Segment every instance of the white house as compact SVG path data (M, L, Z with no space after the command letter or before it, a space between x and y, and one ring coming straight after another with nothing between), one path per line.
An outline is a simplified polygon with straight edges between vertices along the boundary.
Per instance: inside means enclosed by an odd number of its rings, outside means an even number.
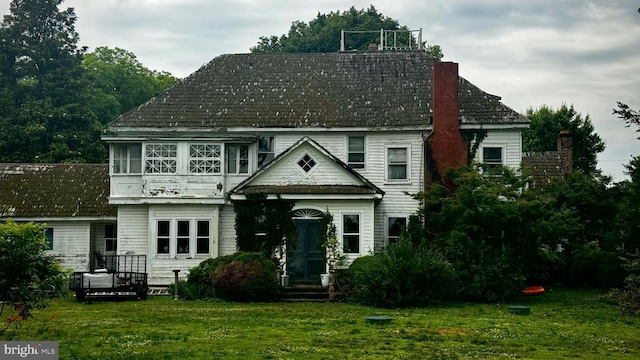
M171 88L111 122L103 140L109 143L109 203L117 207L117 254L147 254L151 285L172 283L174 268L186 276L187 270L207 258L230 254L236 251L234 201L241 201L246 194L258 192L295 201L295 220L298 225L298 248L288 263L293 279L314 280L325 271L322 249L318 247L319 218L328 209L333 215L339 238L350 258L365 255L396 238L410 215L418 210L418 203L405 193L418 193L446 168L466 164L469 153L467 144L481 138L475 161L519 167L522 155L522 131L528 127L527 119L458 75L458 64L433 61L424 51L371 51L318 54L240 54L219 56Z

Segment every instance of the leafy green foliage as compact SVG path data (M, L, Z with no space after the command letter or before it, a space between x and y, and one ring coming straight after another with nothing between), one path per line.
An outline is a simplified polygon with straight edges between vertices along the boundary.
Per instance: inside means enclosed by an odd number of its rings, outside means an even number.
M613 109L613 113L617 115L621 119L625 122L626 126L629 127L633 124L637 125L639 128L635 131L640 133L640 112L636 110L632 109L627 105L621 102L617 102L618 107L617 109ZM637 138L640 140L640 137Z
M451 299L455 290L452 286L456 278L452 267L442 255L423 246L415 246L408 240L403 237L396 243L389 244L384 250L371 255L360 257L354 260L349 269L351 292L350 299L361 304L382 307L400 307L423 306L439 300Z
M375 31L374 33L350 34L345 45L346 50L367 50L369 43L380 43L379 30L408 30L407 26L400 26L397 20L381 15L372 4L368 9L357 10L353 5L349 10L342 12L338 11L327 14L318 13L315 19L311 20L308 24L302 21L293 21L288 33L279 37L274 35L260 37L258 44L249 50L255 53L271 53L275 52L292 53L327 53L339 51L341 30L350 31ZM439 45L427 46L427 52L439 60L444 56ZM400 34L398 39L398 43L408 44L407 34Z
M597 175L597 155L605 150L605 143L597 133L588 115L584 118L571 106L563 105L556 110L547 106L542 106L538 109L527 109L527 115L531 123L529 128L524 134L523 150L535 152L552 151L557 151L557 135L562 130L567 130L573 135L573 161L574 169L580 170L588 176Z
M179 298L185 300L195 300L199 298L199 289L185 280L179 280L177 285L177 293ZM176 292L176 288L175 283L168 286L168 291L171 296L175 298Z
M234 203L234 210L236 214L235 228L237 236L237 246L239 251L248 252L261 252L267 257L271 258L275 256L277 250L281 250L284 246L291 251L295 246L297 233L292 211L295 202L278 198L269 201L265 194L247 194L247 201L238 201Z
M272 274L275 280L275 262L265 257L263 253L259 252L244 252L240 251L230 255L207 259L203 261L197 266L190 269L187 279L188 284L192 290L195 289L195 298L204 299L217 297L219 294L214 285L215 272L222 269L233 262L237 262L241 264L249 264L257 262L261 264L265 274L265 278L267 282ZM228 270L228 277L223 280L227 281L231 273L235 272L236 276L242 277L238 271L239 266L234 266L232 270ZM251 268L251 274L256 274L255 268ZM276 291L277 289L277 278L276 281ZM242 281L250 281L246 279Z
M228 257L230 262L226 261L215 269L212 275L213 285L217 296L224 300L245 302L250 301L271 301L276 299L278 294L278 280L276 277L276 268L273 261L265 257L260 253L237 253Z
M85 54L82 65L86 77L90 84L89 94L91 101L92 108L103 125L114 119L119 115L141 104L174 84L177 80L169 73L150 70L142 65L133 53L120 48L97 47L94 52Z
M105 124L121 113L147 100L176 81L169 73L151 71L145 68L138 62L133 54L121 49L98 48L94 53L85 54L86 49L78 47L79 36L75 30L76 16L72 8L58 10L63 0L36 0L32 1L14 0L10 6L10 13L4 17L0 31L0 127L6 131L0 132L0 162L99 163L106 161L107 150L105 145L100 139Z
M5 314L10 314L5 327L0 329L0 335L12 325L18 326L20 322L32 317L31 311L35 308L42 308L46 307L48 299L59 292L63 285L67 281L66 274L55 259L45 253L46 246L46 239L43 226L31 223L21 224L9 220L5 223L0 225L0 302L0 318L4 319Z
M458 295L460 299L476 301L497 301L515 298L526 283L544 281L548 269L543 264L550 258L544 249L555 250L564 239L581 229L580 224L575 220L571 209L555 207L554 199L522 191L525 179L505 168L500 176L482 176L476 166L449 171L447 175L453 182L454 186L451 190L445 186L433 184L428 192L416 195L424 204L424 208L419 214L419 218L427 218L427 231L423 238L431 248L442 253L451 264L457 276L457 283L452 285L459 289ZM417 237L414 231L411 237Z
M624 265L629 274L625 279L623 288L613 289L609 294L612 298L626 313L640 315L640 251L638 251L626 259Z

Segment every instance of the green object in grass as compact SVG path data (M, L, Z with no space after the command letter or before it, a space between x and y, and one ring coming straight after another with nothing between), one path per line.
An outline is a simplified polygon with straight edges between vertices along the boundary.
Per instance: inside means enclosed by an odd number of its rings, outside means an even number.
M370 316L366 318L367 323L376 324L380 324L384 325L385 324L389 324L391 321L391 317L385 316Z
M530 314L530 307L521 305L511 305L513 306L509 306L509 312L512 314L522 315L526 315Z

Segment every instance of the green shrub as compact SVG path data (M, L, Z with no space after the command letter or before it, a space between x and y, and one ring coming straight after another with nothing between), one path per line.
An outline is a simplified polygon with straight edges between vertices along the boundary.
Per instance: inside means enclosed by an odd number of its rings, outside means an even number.
M251 257L235 260L228 264L218 267L214 272L212 276L215 291L217 296L224 300L245 302L252 301L272 301L276 299L278 294L278 284L275 272L275 264L270 260L265 258L261 255L262 259L258 259L250 260Z
M624 312L631 314L640 315L640 252L636 252L630 259L626 259L624 267L629 273L624 282L625 284L624 288L618 289L613 289L609 294L614 301L622 308Z
M199 293L198 288L193 285L188 283L188 281L184 280L178 280L178 295L180 299L189 300L194 300L198 299L198 295ZM168 287L169 294L173 297L175 296L175 282Z
M262 253L252 252L237 252L231 255L208 259L201 262L198 266L191 268L188 277L188 284L195 292L195 297L203 299L217 297L218 295L214 286L213 277L216 270L233 262L238 261L242 263L250 263L257 261L263 264L264 272L271 274L275 278L275 265L273 261L265 257ZM277 289L277 279L276 282L276 291Z
M403 238L396 243L391 244L384 250L375 254L358 258L350 266L352 292L350 299L361 304L382 307L399 307L422 306L438 300L447 300L453 293L453 285L455 276L449 263L439 253L428 250L418 245L414 245L408 240Z

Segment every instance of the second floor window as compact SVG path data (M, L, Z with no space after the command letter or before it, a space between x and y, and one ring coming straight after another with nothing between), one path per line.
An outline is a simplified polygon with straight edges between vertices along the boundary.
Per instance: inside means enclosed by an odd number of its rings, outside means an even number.
M387 180L408 180L408 149L404 147L391 147L387 149Z
M114 174L140 174L142 171L142 146L139 144L112 144L113 154L112 170Z
M503 160L502 147L482 147L482 161L485 165L487 170L487 175L498 175L502 173Z
M221 174L221 146L218 144L190 144L189 161L189 172L193 174Z
M146 161L145 162L145 173L150 174L172 174L176 173L177 167L177 144L147 144L145 148Z
M249 170L249 156L248 145L233 144L226 146L226 172L229 174L247 174Z
M348 136L348 165L353 169L361 169L365 168L365 140L364 136Z
M274 137L260 137L258 140L258 167L262 167L270 162L274 159L275 155Z

